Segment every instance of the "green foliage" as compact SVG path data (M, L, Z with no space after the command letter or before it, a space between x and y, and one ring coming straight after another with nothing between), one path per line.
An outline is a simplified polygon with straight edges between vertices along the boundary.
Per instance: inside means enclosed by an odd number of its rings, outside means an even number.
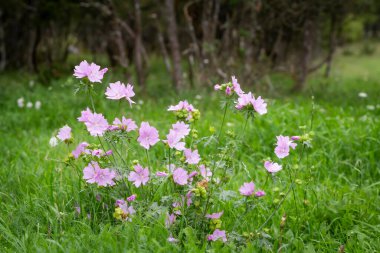
M243 150L230 149L244 162L240 170L227 172L227 176L233 177L226 190L220 193L223 197L219 207L223 211L223 226L228 232L229 241L225 244L218 242L201 246L193 228L187 226L180 235L185 244L170 244L167 240L169 233L164 226L164 217L160 216L160 206L153 206L149 212L153 218L149 226L138 220L128 223L111 222L95 217L88 219L85 214L78 216L74 209L78 196L92 198L79 192L75 172L55 160L73 149L63 145L52 148L48 145L50 137L56 134L57 129L67 123L79 129L80 124L75 119L89 103L81 92L73 96L73 78L69 78L52 81L47 89L37 81L31 87L31 76L13 73L0 76L0 144L0 252L206 252L276 252L280 248L285 252L337 252L342 244L348 252L377 252L380 248L379 204L380 154L379 135L380 129L379 86L376 56L341 56L333 69L333 78L326 80L317 75L310 81L310 90L299 96L276 97L269 94L268 115L254 119L254 123L247 126ZM265 181L265 173L260 160L272 154L276 134L300 134L299 126L310 124L312 102L315 103L313 128L315 133L312 150L298 167L292 168L297 171L296 200L291 195L260 234L255 232L274 208L274 204L286 190L282 186L282 181L286 179L286 173L280 174L277 182ZM175 117L171 114L163 117L168 105L178 102L179 98L160 94L159 98L147 99L137 94L145 103L135 105L133 116L136 121L148 119L163 132L168 129L166 117ZM202 116L197 125L200 137L210 135L210 125L216 127L220 125L220 107L215 95L201 94L202 99L195 99L191 96L184 96L200 109ZM251 176L259 186L266 185L267 196L261 199L268 205L255 205L238 226L233 227L245 205L237 201L237 188ZM226 131L231 131L227 138L239 136L244 118L238 114L232 114L227 117ZM102 88L98 87L95 104L110 120L117 106L102 99ZM42 101L41 110L18 108L16 101L20 97L24 97L26 101ZM79 142L84 135L84 132L74 132L75 141ZM127 116L131 116L130 107L121 108ZM281 78L273 78L275 87L281 83ZM367 92L368 98L360 98L358 92ZM287 219L282 225L281 218L285 212ZM154 87L156 80L151 80L148 85ZM299 208L298 220L295 205ZM375 109L367 109L372 104ZM314 100L310 98L313 90Z

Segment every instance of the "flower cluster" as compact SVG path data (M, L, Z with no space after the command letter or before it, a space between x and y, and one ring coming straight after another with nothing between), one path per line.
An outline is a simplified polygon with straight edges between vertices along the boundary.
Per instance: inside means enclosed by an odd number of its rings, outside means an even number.
M202 154L202 140L198 140L198 132L193 123L200 118L200 112L185 100L169 107L168 111L174 112L176 119L168 129L166 139L160 141L159 131L146 120L137 124L133 119L120 115L109 122L103 114L95 111L94 105L82 111L78 121L84 124L90 136L95 137L90 141L82 141L73 149L65 163L75 168L80 167L81 179L85 181L87 187L100 193L88 201L103 202L102 208L90 208L82 203L76 212L93 211L86 216L91 218L99 212L109 213L100 217L112 217L110 206L114 206L112 212L115 219L122 222L132 222L137 215L143 223L145 218L149 219L161 215L166 215L164 224L169 233L168 241L172 243L179 242L183 223L196 227L205 242L221 241L226 243L230 238L222 220L224 212L221 208L219 198L228 179L225 172L233 166L233 148L232 141L223 147L217 140L218 148L210 154ZM267 113L267 105L260 96L255 98L251 92L245 93L233 75L231 82L215 86L215 90L223 91L230 100L234 99L235 107L238 111L245 111L262 115ZM74 76L93 83L97 82L101 83L107 68L101 70L99 65L82 61L74 70ZM109 84L104 94L108 100L118 100L125 99L131 105L136 102L131 100L135 95L132 85L118 81ZM311 138L307 135L290 137L279 135L277 139L277 143L274 153L280 159L286 158L297 145L294 141L309 142ZM239 189L234 189L234 192L239 192L241 196L237 195L246 205L244 215L250 210L249 206L252 201L266 201L258 199L267 194L262 190L256 190L254 181L244 183ZM70 146L74 141L71 127L65 124L50 141L50 146L56 146L59 140ZM282 166L268 159L264 163L265 169L273 175L281 170ZM146 213L157 206L166 208L160 212ZM227 133L228 138L237 138L233 133ZM92 85L88 85L87 89L91 95ZM237 204L237 210L244 209ZM212 214L211 210L219 210ZM220 130L221 132L223 127L224 119ZM82 166L76 166L82 161Z
M168 111L173 111L175 114L178 120L186 121L189 122L193 122L199 119L200 117L200 112L197 108L196 110L193 105L188 103L186 100L184 101L180 101L177 105L173 105L169 106Z

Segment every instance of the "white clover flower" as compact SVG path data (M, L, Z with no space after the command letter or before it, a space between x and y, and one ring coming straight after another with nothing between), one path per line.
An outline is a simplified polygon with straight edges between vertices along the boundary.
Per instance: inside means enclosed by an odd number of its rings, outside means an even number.
M366 109L367 108L369 110L375 110L375 106L373 105L367 105Z
M35 109L38 110L41 108L41 102L40 101L36 101L35 104Z
M57 146L58 142L58 139L57 138L53 136L49 141L49 145L52 147L53 147Z
M28 102L26 105L27 108L32 108L33 107L33 103L32 102Z
M22 97L18 99L17 98L17 103L19 108L23 108L24 106L24 98Z
M364 92L360 92L359 94L358 92L358 96L362 98L367 98L368 96L368 94Z

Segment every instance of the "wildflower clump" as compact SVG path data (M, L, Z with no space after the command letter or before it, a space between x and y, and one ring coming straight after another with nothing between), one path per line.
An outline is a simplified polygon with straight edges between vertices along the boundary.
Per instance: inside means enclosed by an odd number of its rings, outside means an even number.
M264 202L267 196L277 195L271 203L282 203L279 197L287 197L274 188L269 190L266 183L262 183L260 177L253 180L249 173L253 168L243 169L247 172L248 182L237 184L234 175L235 171L245 165L243 160L235 157L236 150L250 144L245 142L244 135L249 118L267 113L267 104L260 96L256 97L250 92L245 94L234 75L231 81L220 85L215 85L215 90L222 91L227 96L220 128L208 126L211 136L207 137L201 136L194 123L200 119L200 111L186 100L168 107L168 112L173 112L175 117L169 122L164 122L165 131L160 133L154 122L142 121L135 121L132 113L135 94L133 85L117 81L108 84L103 94L108 99L127 103L128 116L117 111L111 120L108 112L103 114L95 109L93 98L93 83L101 83L108 69L86 61L82 61L74 70L74 76L81 80L79 90L84 87L92 104L78 113L78 125L88 133L86 140L74 140L71 127L66 125L59 130L57 135L50 140L50 146L56 146L59 140L67 144L71 151L69 157L65 162L77 173L81 195L76 200L79 205L74 207L76 214L87 213L88 219L105 220L110 219L128 225L138 218L138 226L149 226L154 222L161 222L167 231L167 242L177 243L183 240L185 225L195 230L200 244L206 243L210 244L216 241L223 243L244 236L235 230L252 210L259 212L257 202ZM291 150L297 148L297 142L308 146L312 139L312 132L290 137L281 135L277 136L277 142L274 151L275 158L283 159L291 155ZM223 131L226 115L231 108L238 113L246 115L243 132L236 132L231 129ZM227 201L235 201L236 212L240 214L232 226L227 227L223 220L225 216L222 206ZM289 168L269 158L264 158L264 167L273 180L281 171ZM255 185L260 185L264 189L258 189Z

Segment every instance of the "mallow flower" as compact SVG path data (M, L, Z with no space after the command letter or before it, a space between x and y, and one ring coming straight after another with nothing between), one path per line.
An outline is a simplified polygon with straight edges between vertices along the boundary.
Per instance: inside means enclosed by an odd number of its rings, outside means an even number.
M127 119L123 116L121 120L119 118L115 118L114 122L113 120L113 125L118 129L123 130L127 132L133 131L133 130L137 129L137 126L135 122L131 119Z
M97 162L90 162L87 167L84 168L83 173L83 179L85 179L87 183L93 184L94 183L98 184L98 186L102 186L106 187L107 185L112 186L116 184L113 180L116 176L115 172L107 168L103 169L102 170Z
M251 196L254 192L255 186L253 182L248 182L250 183L244 183L243 186L241 186L239 190L241 195L246 196Z
M108 130L109 126L108 122L107 121L102 114L94 113L92 113L90 109L87 108L86 110L81 112L81 116L78 119L78 121L82 122L86 125L87 129L90 133L90 135L95 136L103 136L104 132Z
M79 144L73 152L72 150L72 155L73 155L75 159L79 158L80 155L84 153L85 153L86 148L90 145L86 142L83 142Z
M71 128L67 125L66 125L60 129L58 133L57 138L62 141L67 141L71 139Z
M189 164L198 164L200 160L200 157L198 153L198 150L191 151L193 150L189 149L185 149L184 152L184 154L186 158L185 162Z
M134 210L133 206L129 206L127 201L123 203L119 204L120 205L116 208L115 209L114 215L113 215L116 219L124 221L132 221L132 215L135 214L136 211Z
M139 131L139 135L138 139L137 139L141 146L142 146L146 149L148 149L152 146L156 144L159 140L159 135L157 129L151 126L150 126L148 122L142 122Z
M137 188L141 186L139 185L145 185L149 180L149 172L148 168L144 168L140 165L138 164L134 166L134 170L136 170L131 172L130 173L128 177L128 181L133 182L133 183Z
M223 230L215 229L213 233L212 234L207 236L207 240L210 241L218 241L216 240L220 239L224 242L228 241L227 240L226 236L226 232Z
M208 181L209 181L212 175L212 174L211 170L204 165L202 164L203 165L199 165L199 169L200 173L201 176Z
M118 81L114 83L110 83L106 90L105 95L106 95L108 99L115 100L119 100L123 98L124 98L128 101L130 105L135 102L131 100L131 96L132 98L135 94L133 90L133 86L131 84L127 84L127 86L125 86L125 84L119 81Z
M275 173L281 170L282 170L282 166L277 163L276 163L269 161L265 161L264 164L265 169L270 173Z
M278 158L282 159L283 158L288 156L289 155L290 147L293 149L298 145L292 141L289 136L283 136L281 135L276 137L277 138L277 142L276 147L274 151Z
M255 193L255 197L259 197L258 198L265 196L266 194L264 191L260 190L256 192Z
M189 134L190 133L190 129L188 124L187 124L182 121L180 121L172 125L172 128L175 133L181 138L183 138Z
M181 136L177 133L171 129L169 132L169 133L167 136L167 140L164 140L165 144L166 142L170 148L173 148L180 151L185 149L185 142L182 142L181 140Z
M183 185L187 184L188 179L188 175L187 171L182 168L178 168L173 171L173 179L175 183L179 185Z
M260 95L256 100L255 98L250 91L248 94L240 94L236 105L235 108L239 110L241 110L245 108L249 108L249 106L252 106L255 111L259 114L262 115L267 113L267 105Z
M211 219L218 219L222 216L224 212L222 210L221 212L209 214L206 214L205 217Z
M173 225L176 219L175 213L174 215L173 213L169 215L169 213L168 213L165 220L165 227L168 228Z
M105 68L101 70L99 65L97 65L94 63L89 64L86 60L84 60L77 66L75 66L74 72L74 76L79 79L87 77L89 81L93 83L98 82L100 83L103 78L104 74L109 70Z

